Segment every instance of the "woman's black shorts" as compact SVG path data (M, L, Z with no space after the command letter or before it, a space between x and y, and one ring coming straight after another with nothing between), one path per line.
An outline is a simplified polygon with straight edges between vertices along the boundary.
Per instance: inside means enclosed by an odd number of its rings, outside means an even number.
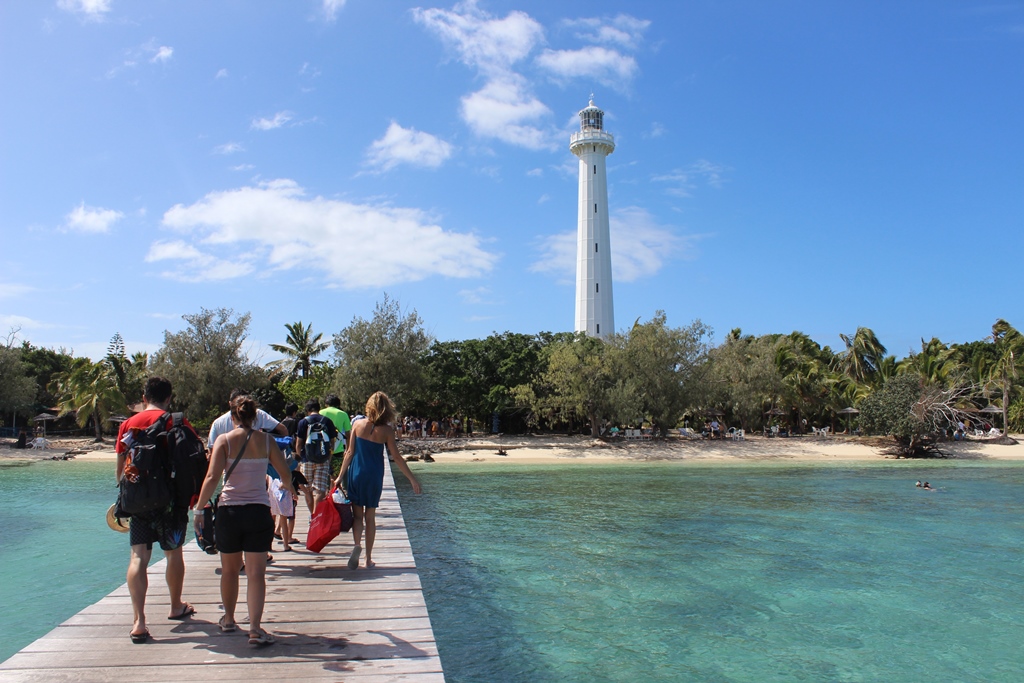
M217 550L222 553L253 552L270 552L272 545L274 530L274 524L269 505L259 504L249 504L237 506L218 506L216 517L216 529L215 533Z

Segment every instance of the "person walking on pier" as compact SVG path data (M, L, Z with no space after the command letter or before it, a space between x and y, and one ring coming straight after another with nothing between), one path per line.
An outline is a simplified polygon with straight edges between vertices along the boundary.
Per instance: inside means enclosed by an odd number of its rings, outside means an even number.
M365 526L366 536L366 550L365 567L373 568L372 553L376 530L375 515L382 493L385 462L384 457L385 446L400 469L412 486L414 493L421 494L421 487L405 460L399 454L392 425L395 419L395 408L388 396L383 392L378 391L369 398L365 407L365 417L356 419L352 424L351 438L348 443L340 473L334 483L340 487L346 481L348 495L353 507L354 522L352 528L355 546L348 561L348 569L357 569L361 550L362 534Z
M223 474L227 472L217 508L215 538L221 561L220 590L225 613L219 621L220 630L231 633L237 629L235 614L239 589L239 575L244 563L247 579L247 602L249 621L249 644L259 647L273 644L274 636L261 628L266 592L265 570L274 532L274 522L270 512L266 481L268 461L281 477L281 488L294 497L291 474L282 452L270 434L258 432L254 429L257 413L255 401L246 394L231 401L230 414L234 429L217 437L206 478L199 495L194 521L198 537L202 531L203 509L210 500Z
M166 509L143 515L131 515L129 531L131 554L127 575L127 581L134 613L133 627L129 633L132 643L139 644L147 642L150 637L145 615L145 603L148 590L148 567L154 542L158 543L166 558L165 578L170 596L170 611L167 619L182 620L195 613L194 607L181 599L185 570L182 547L185 540L188 517L187 511L173 504ZM130 448L124 440L134 430L146 430L168 411L172 394L172 385L167 379L153 376L148 379L144 388L145 409L121 423L115 448L117 456L116 475L118 483L122 478ZM183 425L194 430L186 419ZM167 424L170 428L173 416Z

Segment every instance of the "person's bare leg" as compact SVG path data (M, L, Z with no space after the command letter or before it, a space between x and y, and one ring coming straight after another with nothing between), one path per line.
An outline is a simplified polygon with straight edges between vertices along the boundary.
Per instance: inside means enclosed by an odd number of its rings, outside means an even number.
M185 567L182 548L180 547L171 551L165 551L166 562L165 577L168 588L170 600L170 608L169 617L174 617L182 613L185 607L181 599L185 572Z
M243 561L243 552L235 553L220 553L221 559L221 579L220 583L222 602L226 613L221 624L227 626L236 624L235 611L237 603L239 588L239 576ZM262 554L264 558L261 563L265 566L265 554Z
M266 553L260 552L245 552L244 556L247 578L247 603L249 618L249 630L250 636L259 634L262 617L264 609L266 593L265 573L266 567Z
M131 598L133 610L133 622L132 634L141 634L146 631L145 604L148 587L148 566L151 555L151 550L145 544L131 545L130 561L127 572L127 582Z
M365 545L366 549L366 557L365 564L366 568L370 568L374 566L371 558L375 537L376 528L375 519L376 508L366 507L364 512L366 541Z
M361 506L352 504L353 514L353 523L352 527L354 547L350 555L348 563L349 570L358 568L358 560L361 550L361 542L364 523L364 513L365 509Z

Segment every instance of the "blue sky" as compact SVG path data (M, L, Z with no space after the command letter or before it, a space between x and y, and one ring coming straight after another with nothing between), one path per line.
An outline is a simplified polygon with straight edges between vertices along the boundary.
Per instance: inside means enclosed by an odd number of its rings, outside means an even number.
M283 341L285 323L303 320L329 336L372 310L385 291L419 313L438 339L467 339L507 330L526 333L572 330L577 178L568 141L592 92L618 147L608 159L616 322L620 329L663 308L673 326L701 318L720 339L734 326L755 334L801 330L834 348L858 326L868 326L900 357L926 336L955 342L984 338L997 316L1023 326L1019 261L1024 237L1024 2L947 2L509 2L486 0L453 4L371 0L224 1L10 0L0 5L0 325L35 343L99 357L114 332L124 335L129 351L157 349L165 331L182 329L181 315L216 306L252 312L251 353L268 362L264 344Z

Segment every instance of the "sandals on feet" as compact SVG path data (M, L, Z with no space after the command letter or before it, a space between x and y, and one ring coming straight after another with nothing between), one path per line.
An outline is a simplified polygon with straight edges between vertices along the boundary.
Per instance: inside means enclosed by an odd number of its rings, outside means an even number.
M350 570L354 570L358 568L358 563L361 552L361 546L356 545L353 549L349 559L347 565Z
M177 615L173 616L168 616L168 619L181 621L197 613L195 609L190 603L185 602L182 609L181 613Z
M237 630L237 625L233 622L226 622L227 616L226 614L219 619L218 624L221 631L225 633L233 632Z
M138 634L131 632L129 634L130 639L133 644L143 644L147 642L150 638L150 633L148 629L143 632Z
M261 629L257 631L251 631L250 630L248 644L257 647L265 647L274 643L275 639L273 635Z

